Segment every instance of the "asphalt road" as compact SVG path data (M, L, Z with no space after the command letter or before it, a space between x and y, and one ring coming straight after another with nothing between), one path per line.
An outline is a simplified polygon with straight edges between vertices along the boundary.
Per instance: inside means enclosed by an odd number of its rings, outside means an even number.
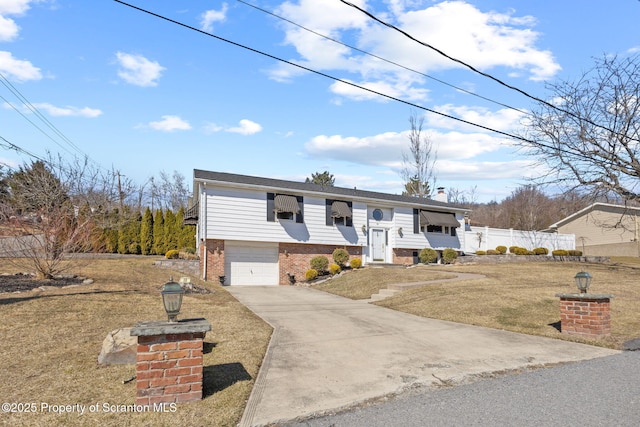
M420 390L370 406L358 408L337 414L285 424L288 427L321 427L430 426L604 426L640 426L640 351L632 351L611 356L518 374L483 380L473 383L449 388Z

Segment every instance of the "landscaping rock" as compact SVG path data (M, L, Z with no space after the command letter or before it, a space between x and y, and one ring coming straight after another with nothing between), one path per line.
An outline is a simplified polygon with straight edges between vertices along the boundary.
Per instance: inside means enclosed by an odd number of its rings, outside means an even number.
M101 351L98 357L98 363L105 365L126 364L136 364L137 341L137 337L130 335L131 328L121 328L110 332L104 340Z

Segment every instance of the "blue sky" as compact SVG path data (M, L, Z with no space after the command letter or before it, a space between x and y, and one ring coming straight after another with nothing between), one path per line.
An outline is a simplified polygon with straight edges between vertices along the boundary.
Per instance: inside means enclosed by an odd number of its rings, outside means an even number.
M103 169L115 169L141 185L161 171L179 171L190 181L193 168L297 180L328 169L336 178L336 185L392 193L402 192L402 152L408 153L409 116L415 111L421 117L439 155L436 167L437 185L466 191L475 186L477 201L501 200L540 171L503 136L457 122L303 70L109 0L0 0L0 162L13 168L33 158L7 148L8 142L42 158L49 152L69 157L85 155ZM383 26L339 0L245 1L318 33L358 48L354 51L239 1L195 1L129 0L131 4L211 34L412 103L509 133L516 131L523 114L444 85L434 78L524 111L534 107L532 101L481 76ZM549 96L544 83L575 78L593 66L593 58L607 54L628 55L640 49L637 30L640 2L632 0L610 2L562 0L481 1L351 0L355 4L447 54L543 99ZM58 132L25 107L28 101Z

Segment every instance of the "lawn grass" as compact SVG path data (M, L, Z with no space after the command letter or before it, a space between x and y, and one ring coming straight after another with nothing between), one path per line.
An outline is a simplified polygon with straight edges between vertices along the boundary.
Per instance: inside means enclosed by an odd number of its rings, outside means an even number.
M611 264L592 264L561 262L526 262L514 264L468 265L455 265L436 267L440 273L455 272L483 274L485 279L458 281L430 285L405 291L376 303L381 306L425 317L543 336L587 343L612 348L620 348L625 341L640 337L640 317L637 313L640 306L640 285L637 280L640 269L640 261L625 259L613 259ZM573 277L582 269L590 272L594 279L589 292L615 295L611 301L612 331L611 336L595 340L566 335L559 332L560 313L558 293L573 293L577 291ZM340 288L336 285L332 290L335 294L341 288L360 287L339 294L345 296L367 294L382 274L376 269L362 269L351 280L349 273L341 277ZM426 281L432 276L434 267L418 267L404 270L389 270L397 282L415 282L417 274L423 273Z
M452 278L456 275L440 271L428 271L423 268L410 268L406 269L392 268L368 268L348 271L339 277L324 282L312 287L320 290L353 299L368 299L372 295L377 293L391 284L402 282L417 282Z
M101 366L96 362L105 336L114 329L131 326L141 321L166 319L159 291L172 274L176 280L185 274L152 266L153 259L146 257L128 257L120 259L96 259L76 273L95 280L92 285L52 290L0 294L0 335L3 339L0 360L2 375L0 390L3 402L29 403L57 405L93 404L130 405L135 403L136 386L134 381L123 385L123 381L135 375L135 366ZM207 425L234 426L239 422L267 347L272 329L237 301L219 284L204 282L192 277L194 284L211 289L211 294L185 294L181 318L205 317L213 326L205 338L203 400L178 406L175 413L112 413L106 412L61 415L50 413L0 414L0 424L41 426L62 425L91 425L112 426L135 425L171 426L178 425ZM1 263L0 272L15 273L6 263Z

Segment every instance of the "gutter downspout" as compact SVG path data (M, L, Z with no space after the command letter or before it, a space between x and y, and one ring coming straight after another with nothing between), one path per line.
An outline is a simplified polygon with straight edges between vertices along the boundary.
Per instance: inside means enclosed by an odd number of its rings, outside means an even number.
M207 208L206 183L203 183L202 186L206 191L201 191L201 199L205 202L200 204L201 214L200 218L203 218L202 224L204 224L202 233L204 242L204 256L203 275L202 279L206 282L207 278L208 255L207 232L207 220L206 216Z

